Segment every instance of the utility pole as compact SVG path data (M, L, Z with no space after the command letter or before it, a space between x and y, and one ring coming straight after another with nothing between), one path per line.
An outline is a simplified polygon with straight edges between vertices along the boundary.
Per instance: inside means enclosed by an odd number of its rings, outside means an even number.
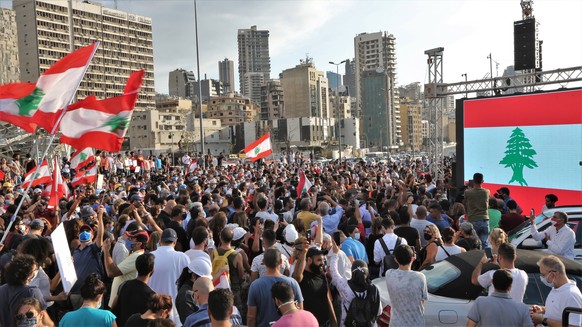
M338 148L339 162L341 165L342 159L342 149L341 134L340 113L339 102L340 104L339 89L339 66L347 61L347 59L337 63L337 64L331 61L328 63L336 66L336 112L337 126L337 130L336 134L338 139Z

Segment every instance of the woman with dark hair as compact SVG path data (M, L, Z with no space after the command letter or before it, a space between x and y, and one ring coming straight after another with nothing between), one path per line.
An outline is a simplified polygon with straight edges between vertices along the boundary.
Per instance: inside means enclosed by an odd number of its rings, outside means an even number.
M437 226L433 224L425 226L423 236L426 241L427 241L427 245L421 249L417 258L416 261L413 262L412 269L418 271L431 264L435 263L436 256L438 248L442 245L442 240L440 232Z
M136 313L129 318L126 323L124 327L137 327L150 326L153 320L162 319L166 320L169 316L169 314L172 309L172 300L170 296L165 294L156 294L152 296L147 305L148 310L143 314Z
M465 249L456 245L455 243L457 239L455 230L451 227L448 227L443 230L442 234L442 238L443 244L439 245L435 258L435 262L441 261L452 255L458 254L466 251Z
M332 253L328 255L329 263L329 267L332 278L332 283L337 289L341 297L342 313L340 326L349 325L349 322L346 322L347 311L352 301L356 296L363 297L371 304L370 311L365 314L374 325L377 318L382 312L379 293L377 287L371 283L370 276L367 264L361 260L355 260L352 264L352 276L350 280L346 280L339 274L337 265L339 248L336 243L332 240Z
M92 326L99 326L116 327L117 325L115 321L116 316L108 310L103 310L99 309L101 306L103 297L106 291L106 287L97 274L93 273L88 275L83 285L80 290L83 301L82 307L77 310L66 313L61 320L59 326L61 327Z
M0 287L0 297L3 305L0 306L0 326L11 326L14 317L18 309L18 306L23 299L33 297L37 299L41 304L42 310L46 309L46 303L41 291L37 287L29 285L30 281L35 277L38 272L38 267L34 259L31 255L19 254L14 257L12 261L6 265L4 272L4 276L6 283ZM52 325L52 322L45 312L43 324Z

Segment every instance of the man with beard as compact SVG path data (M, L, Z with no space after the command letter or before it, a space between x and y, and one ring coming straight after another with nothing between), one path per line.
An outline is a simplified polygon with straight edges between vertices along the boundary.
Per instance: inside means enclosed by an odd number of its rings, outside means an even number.
M299 283L304 299L304 309L311 312L317 319L320 326L325 326L338 325L335 321L335 313L329 308L332 308L329 288L324 271L325 252L311 246L306 253L302 251L304 257L298 259L297 269L301 270L302 266L298 262L305 262L303 272L299 271L299 273L294 275Z

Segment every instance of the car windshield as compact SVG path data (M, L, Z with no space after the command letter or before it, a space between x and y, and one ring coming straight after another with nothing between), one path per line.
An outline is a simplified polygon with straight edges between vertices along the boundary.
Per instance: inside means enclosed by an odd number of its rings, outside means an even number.
M530 225L531 225L529 220L526 220L521 224L510 232L509 235L510 241L521 236L524 233L530 230ZM544 220L548 218L552 217L553 213L551 212L546 212L539 215L535 218L535 223L536 225L540 223Z
M442 287L446 285L460 276L461 272L456 266L447 261L442 261L432 265L421 271L426 277L427 283L428 292L433 293L437 291Z

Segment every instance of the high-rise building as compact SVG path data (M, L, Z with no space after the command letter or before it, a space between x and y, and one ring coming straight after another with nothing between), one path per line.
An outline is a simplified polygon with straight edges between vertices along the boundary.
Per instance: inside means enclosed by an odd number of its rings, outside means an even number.
M378 32L374 33L363 33L358 35L354 38L355 60L355 83L357 103L356 110L358 115L376 111L377 107L371 108L364 108L365 103L364 98L367 93L368 103L370 103L369 99L375 97L372 93L380 91L385 98L385 105L382 107L389 112L384 115L387 119L387 126L389 130L384 132L389 135L381 136L381 141L387 141L392 149L401 145L400 130L399 103L399 93L396 87L397 81L396 64L395 37L387 32ZM368 85L377 88L377 90L365 90L364 77L371 79ZM382 143L384 147L387 144ZM361 129L365 131L365 127Z
M421 150L423 137L422 136L422 122L421 107L418 102L410 98L401 98L400 105L400 110L402 125L401 123L402 138L403 144L407 150L416 151Z
M270 80L263 84L261 88L261 94L260 117L261 120L270 120L279 119L285 117L284 112L284 95L280 80Z
M343 81L343 83L347 88L347 94L351 97L356 97L356 89L355 62L352 58L352 60L348 59L345 64L345 73Z
M271 67L269 51L269 30L257 30L257 26L251 26L251 29L239 29L237 38L238 42L238 56L239 64L238 68L239 76L239 84L241 92L245 96L250 97L250 95L244 93L244 79L246 73L262 73L264 76L264 81L270 80L270 75Z
M196 94L193 83L196 81L194 73L180 68L170 72L169 74L168 87L168 95L184 99L192 99L194 94Z
M219 80L222 84L224 88L224 93L235 93L234 68L234 62L226 58L222 61L218 61L219 71Z
M17 27L15 11L5 8L0 8L0 84L12 82L16 82L20 79L19 72L18 49Z
M328 88L328 81L323 71L317 71L310 57L305 60L302 60L300 64L293 68L287 69L282 72L280 76L281 83L285 97L285 118L304 117L309 117L330 118Z
M362 121L360 131L365 135L368 142L368 146L376 148L381 151L398 149L401 144L401 125L399 108L393 108L394 100L391 98L393 93L389 91L392 89L390 76L383 70L379 68L378 69L365 71L361 76L362 84L362 109L360 117Z
M261 105L261 88L266 81L264 74L259 72L246 72L243 77L243 85L241 89L243 96L250 98L252 103L257 105Z
M331 71L326 71L326 76L328 80L329 87L332 92L335 93L339 85L340 91L341 91L343 86L342 77L342 75Z
M212 79L207 79L206 74L204 78L200 82L200 87L198 82L193 82L193 98L197 99L198 92L201 91L201 96L202 102L206 102L209 98L224 95L223 85L222 85L221 81L216 80Z
M136 109L155 108L154 68L152 26L151 18L104 7L100 4L87 1L72 1L73 33L73 44L76 49L98 41L100 45L82 82L79 87L77 95L80 99L93 93L97 98L107 98L122 94L128 77L133 71L144 70L145 74ZM42 72L49 68L59 59L70 53L70 33L67 1L55 0L13 0L13 7L15 11L18 31L18 47L20 62L20 81L36 81Z

